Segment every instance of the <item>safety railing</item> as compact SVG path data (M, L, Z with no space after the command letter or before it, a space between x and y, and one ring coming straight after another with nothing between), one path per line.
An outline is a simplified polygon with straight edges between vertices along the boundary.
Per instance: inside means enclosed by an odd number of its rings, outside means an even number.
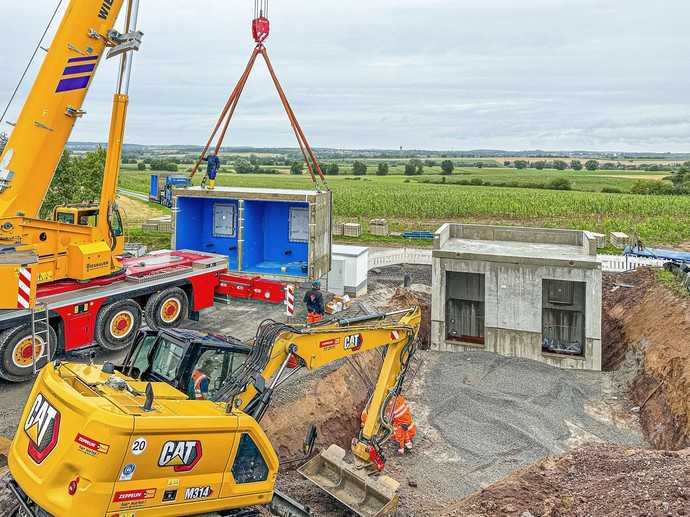
M410 264L431 265L432 261L432 249L404 248L392 248L383 250L370 251L369 256L368 269L370 270L379 267L384 267L399 264Z
M368 265L369 270L377 268L400 264L432 265L432 249L406 248L392 248L390 249L385 249L370 251ZM643 267L647 267L662 268L665 262L664 260L640 257L635 257L612 255L598 255L597 260L602 263L602 271L613 272L621 272L634 270Z
M610 272L622 272L635 270L642 267L648 267L659 268L663 267L666 261L652 258L627 256L609 255L598 255L597 257L598 261L602 263L602 270Z

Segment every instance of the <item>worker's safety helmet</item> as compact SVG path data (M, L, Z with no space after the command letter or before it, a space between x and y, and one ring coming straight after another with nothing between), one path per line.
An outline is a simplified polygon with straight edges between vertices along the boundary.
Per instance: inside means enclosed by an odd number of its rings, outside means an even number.
M320 289L321 285L321 281L320 280L316 280L312 283L312 287L315 289Z

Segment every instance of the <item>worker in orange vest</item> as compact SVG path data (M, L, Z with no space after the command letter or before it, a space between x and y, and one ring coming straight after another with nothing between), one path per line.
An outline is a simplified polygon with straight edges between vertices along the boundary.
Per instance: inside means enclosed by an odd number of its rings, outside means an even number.
M195 400L205 400L208 398L208 394L210 382L209 378L207 374L210 365L207 362L202 365L197 365L193 371L191 379L192 389L191 398Z
M416 435L416 428L406 398L401 395L396 395L388 404L385 413L387 420L392 423L394 430L394 440L399 444L398 453L402 455L406 450L410 451L413 447L413 440ZM366 406L361 415L361 425L364 426L367 418L367 410Z

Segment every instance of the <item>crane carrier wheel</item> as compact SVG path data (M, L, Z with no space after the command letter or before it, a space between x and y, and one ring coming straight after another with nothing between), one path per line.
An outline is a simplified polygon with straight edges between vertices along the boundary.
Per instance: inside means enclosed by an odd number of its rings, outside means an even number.
M187 294L181 289L177 287L171 287L153 295L149 298L146 304L144 315L147 325L153 330L159 330L165 328L177 328L188 315L189 307L189 302Z
M36 336L36 350L32 351L33 342L31 325L29 323L0 332L0 377L13 382L22 382L30 379L34 376L33 357L45 356L45 334ZM57 336L53 328L49 326L49 345L52 360L57 342ZM38 360L37 370L44 366L48 361L47 356Z
M95 341L106 350L115 351L123 350L131 345L137 337L137 332L141 325L142 319L140 306L134 300L120 300L101 308L97 317L95 327Z

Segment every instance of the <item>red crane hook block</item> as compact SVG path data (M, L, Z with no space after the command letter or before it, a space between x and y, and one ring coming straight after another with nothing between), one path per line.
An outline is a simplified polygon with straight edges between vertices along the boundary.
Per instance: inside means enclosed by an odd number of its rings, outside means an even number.
M268 38L270 30L270 23L268 19L264 16L260 16L252 21L252 35L254 39L257 44L261 44Z

